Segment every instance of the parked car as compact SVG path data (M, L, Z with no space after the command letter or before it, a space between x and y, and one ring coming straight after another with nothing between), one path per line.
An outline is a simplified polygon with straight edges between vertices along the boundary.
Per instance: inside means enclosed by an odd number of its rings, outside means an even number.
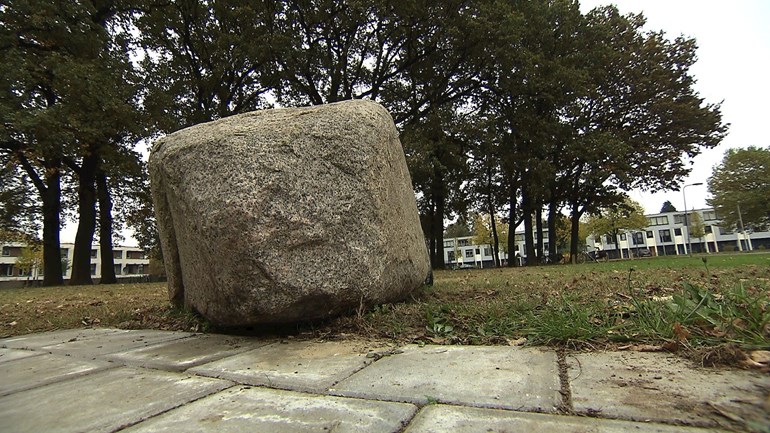
M634 253L636 257L652 257L652 252L650 249L646 248L638 248Z

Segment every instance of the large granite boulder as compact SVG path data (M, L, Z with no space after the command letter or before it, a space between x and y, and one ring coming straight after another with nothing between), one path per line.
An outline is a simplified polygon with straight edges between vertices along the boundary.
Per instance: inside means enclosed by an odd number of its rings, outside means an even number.
M162 138L154 144L149 161L151 185L172 302L195 310L217 325L230 326L287 322L323 318L349 311L363 303L369 305L400 300L424 282L431 271L405 158L392 118L382 106L373 102L357 100L313 107L256 111L190 127Z

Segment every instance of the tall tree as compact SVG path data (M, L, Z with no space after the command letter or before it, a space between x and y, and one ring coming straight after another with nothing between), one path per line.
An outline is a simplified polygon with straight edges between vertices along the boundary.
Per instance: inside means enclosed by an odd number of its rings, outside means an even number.
M666 200L663 204L661 208L660 213L678 212L676 208L670 201Z
M689 212L688 219L689 226L688 227L688 238L697 238L700 242L702 247L703 238L706 234L703 220L698 212ZM702 250L707 252L707 247Z
M689 70L695 61L695 40L681 37L670 40L661 32L645 32L642 28L645 22L643 15L621 16L614 6L595 9L587 15L587 24L580 36L586 49L585 56L587 78L586 91L565 111L564 116L575 128L576 138L567 154L572 157L570 204L572 214L573 234L575 234L581 217L620 200L619 190L638 188L655 190L674 189L690 169L686 161L705 149L715 147L725 135L727 128L722 122L719 104L707 104L693 89L694 79ZM575 257L578 242L573 238L571 252Z
M619 258L621 255L619 241L619 234L623 231L636 231L645 229L649 223L645 216L643 206L627 197L622 203L602 210L599 214L590 217L587 224L590 233L595 236L610 235L614 241L614 243Z
M770 149L752 146L745 148L730 149L726 153L721 163L715 167L713 174L708 180L708 189L712 197L707 200L708 204L714 207L723 224L727 227L737 227L741 217L744 224L758 230L763 229L770 226Z
M267 73L275 66L271 63L271 51L282 49L280 42L270 37L270 29L274 28L285 2L273 1L254 2L246 0L214 1L171 0L166 2L159 2L139 13L135 23L142 55L141 69L146 91L145 104L154 121L154 131L170 132L199 123L269 106L263 96L272 87Z
M92 114L70 104L70 99L86 98L89 93L83 91L90 77L83 76L84 63L99 50L93 39L92 21L87 18L84 4L71 2L60 4L23 0L13 0L0 7L0 82L6 91L0 93L0 113L4 120L0 132L0 150L22 168L38 192L43 224L44 285L57 285L62 283L59 234L61 215L61 183L64 156L77 146L75 125Z

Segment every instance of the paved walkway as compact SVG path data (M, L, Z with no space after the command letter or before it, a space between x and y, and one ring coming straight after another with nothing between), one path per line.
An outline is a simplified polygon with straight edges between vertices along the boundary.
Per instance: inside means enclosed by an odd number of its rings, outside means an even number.
M0 339L0 432L409 432L689 432L759 430L770 426L770 376L745 371L692 368L687 362L670 355L626 352L562 353L536 348L471 346L377 347L363 341L285 341L180 332L80 329Z

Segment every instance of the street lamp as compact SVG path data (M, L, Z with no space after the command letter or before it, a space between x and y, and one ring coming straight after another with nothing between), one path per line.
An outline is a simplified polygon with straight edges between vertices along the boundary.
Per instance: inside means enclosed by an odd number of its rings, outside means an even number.
M694 183L685 185L682 189L684 206L685 208L685 225L687 233L687 242L688 256L692 256L690 236L690 231L688 219L688 211L686 201L686 196L685 191L687 187L692 186L698 186L704 184L701 182Z

